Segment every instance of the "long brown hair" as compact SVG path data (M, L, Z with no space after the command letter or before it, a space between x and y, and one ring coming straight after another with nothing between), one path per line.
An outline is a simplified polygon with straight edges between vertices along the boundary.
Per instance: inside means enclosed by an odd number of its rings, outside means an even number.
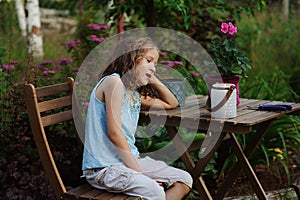
M139 59L146 53L148 49L152 49L154 48L158 50L157 46L154 43L149 37L142 37L138 38L130 37L126 37L117 45L114 52L114 56L120 56L113 60L103 72L100 76L101 79L106 76L114 73L118 73L122 79L123 77L123 81L125 87L130 87L130 84L133 84L134 78L132 79L127 75L130 71L134 71L134 69ZM142 86L136 90L140 93L144 95L155 96L155 91L151 86L147 85L148 86ZM125 75L126 73L126 77L125 77L122 76ZM124 82L124 78L127 80Z

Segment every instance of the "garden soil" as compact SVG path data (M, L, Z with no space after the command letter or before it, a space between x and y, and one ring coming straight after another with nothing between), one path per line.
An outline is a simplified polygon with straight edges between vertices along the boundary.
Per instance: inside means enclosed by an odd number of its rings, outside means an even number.
M291 183L289 183L287 178L285 174L285 171L283 167L279 165L277 166L278 170L277 172L279 176L277 175L264 165L256 165L254 169L258 178L260 181L262 186L267 193L273 193L282 189L286 189L289 191L292 191L292 194L297 200L296 195L295 188L291 187L292 184L300 189L300 170L298 165L290 164L289 170L291 177ZM238 179L234 183L228 192L227 197L244 197L241 199L245 199L244 196L253 197L254 192L252 188L249 180L244 173L241 173ZM229 199L240 199L238 198L226 198ZM222 183L220 181L219 185ZM287 191L283 190L281 191Z

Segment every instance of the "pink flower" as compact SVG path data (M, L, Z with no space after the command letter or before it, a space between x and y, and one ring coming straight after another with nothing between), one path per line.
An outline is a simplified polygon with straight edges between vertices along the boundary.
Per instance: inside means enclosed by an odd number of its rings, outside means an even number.
M194 76L195 77L199 77L200 75L198 72L194 71L190 71L190 74Z
M44 75L55 74L56 72L56 71L52 69L53 70L49 70L48 68L43 68L43 70L42 74Z
M75 39L74 41L66 43L65 46L66 46L72 49L72 48L76 48L79 43L79 39Z
M66 46L70 48L74 48L78 45L77 44L76 42L68 42L70 43L66 43Z
M89 102L83 102L82 105L86 107L90 106L89 105Z
M107 39L105 38L99 38L95 35L90 35L90 39L91 38L93 42L101 42Z
M37 64L37 65L33 67L37 68L40 68L41 66L41 64Z
M229 23L229 34L232 35L237 32L237 27L235 26L230 22Z
M229 24L225 23L222 23L221 26L221 30L224 34L229 33L230 35L234 35L237 31L237 27L232 24L232 22L227 23Z
M14 88L15 87L19 86L19 84L20 83L16 82L14 83L13 84Z
M160 52L160 56L167 56L167 52Z
M42 71L43 75L48 75L49 74L48 71L43 71L43 73Z
M2 67L4 70L14 70L15 68L15 66L13 65L3 64Z
M48 74L55 74L57 72L54 70L48 70Z
M93 30L97 30L104 29L104 30L108 29L108 25L106 24L87 24L87 27L89 27L93 29Z
M176 64L172 61L166 60L161 61L162 64L165 64L170 67L174 67L175 65Z
M184 64L180 61L174 61L166 60L162 60L161 63L166 65L170 67L175 67L173 66L179 65L184 66Z
M174 61L175 66L176 65L180 65L184 66L184 64L180 61Z
M229 26L228 25L227 23L222 23L221 26L221 31L226 34L228 31Z
M42 61L44 62L40 63L41 67L43 65L45 65L51 64L55 61L51 60L45 60L47 61Z
M72 63L73 61L73 59L71 58L60 58L55 62L59 63L66 64Z

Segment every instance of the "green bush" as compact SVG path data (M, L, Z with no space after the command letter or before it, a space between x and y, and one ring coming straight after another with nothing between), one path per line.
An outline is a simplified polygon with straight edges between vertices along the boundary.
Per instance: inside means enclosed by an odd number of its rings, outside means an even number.
M300 94L299 86L300 76L300 44L299 46L300 41L299 37L300 31L300 26L298 22L298 17L292 15L289 20L283 20L279 11L275 9L269 12L257 14L255 18L251 17L243 16L238 25L240 34L239 35L238 41L252 62L253 69L253 74L262 72L265 74L261 77L267 78L275 71L280 70L285 73L281 74L283 80L288 80L285 84L289 83L298 95Z

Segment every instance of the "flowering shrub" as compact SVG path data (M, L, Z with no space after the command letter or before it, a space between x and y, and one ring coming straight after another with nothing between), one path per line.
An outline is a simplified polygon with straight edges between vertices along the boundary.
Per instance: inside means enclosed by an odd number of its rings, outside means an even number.
M95 24L91 23L87 24L83 24L86 22L82 22L78 27L77 38L76 38L72 41L65 44L68 49L72 54L72 58L77 62L78 66L82 63L85 58L97 45L105 40L109 37L109 26L106 24Z
M207 92L206 89L205 84L196 66L191 65L190 63L185 60L181 58L177 58L179 57L173 53L169 52L161 52L160 55L160 64L166 65L167 66L172 69L176 70L176 72L180 73L180 77L181 77L191 85L195 94L204 94ZM170 72L166 70L166 77L162 77L165 78L175 78L176 74L172 74L174 75L170 77L167 77L170 76Z
M211 56L219 70L219 71L223 77L234 75L238 75L247 76L247 71L251 69L251 65L250 61L237 46L236 42L232 38L237 31L237 27L230 22L228 23L221 23L221 30L225 35L221 38L217 37L212 39L212 44L209 49Z
M28 69L23 66L26 66L22 60L14 60L7 63L0 64L0 80L1 84L0 91L1 122L0 137L0 144L1 148L0 157L0 186L1 184L0 196L4 199L54 199L54 194L52 188L49 184L40 164L38 154L33 140L28 117L26 111L24 100L23 87L25 83L29 82L39 86L52 84L64 81L67 76L73 76L75 72L72 65L73 61L71 58L61 58L53 60L47 60L35 65ZM61 134L62 130L51 130L47 131L57 139L62 138L66 141L65 146L70 142L77 142L75 135L69 136L65 140L65 134ZM58 149L55 149L55 155L61 155L60 158L66 164L68 155L62 155ZM61 126L69 127L70 133L75 133L75 130L72 131L72 126L62 124ZM74 161L68 165L70 166L74 165ZM74 157L75 150L74 150L71 157Z
M73 59L71 58L58 58L60 59L52 60L46 60L36 65L31 68L31 75L34 75L35 82L37 82L42 85L45 84L47 85L52 84L59 82L63 82L67 76L73 76L76 74L77 70L76 66L73 66Z

